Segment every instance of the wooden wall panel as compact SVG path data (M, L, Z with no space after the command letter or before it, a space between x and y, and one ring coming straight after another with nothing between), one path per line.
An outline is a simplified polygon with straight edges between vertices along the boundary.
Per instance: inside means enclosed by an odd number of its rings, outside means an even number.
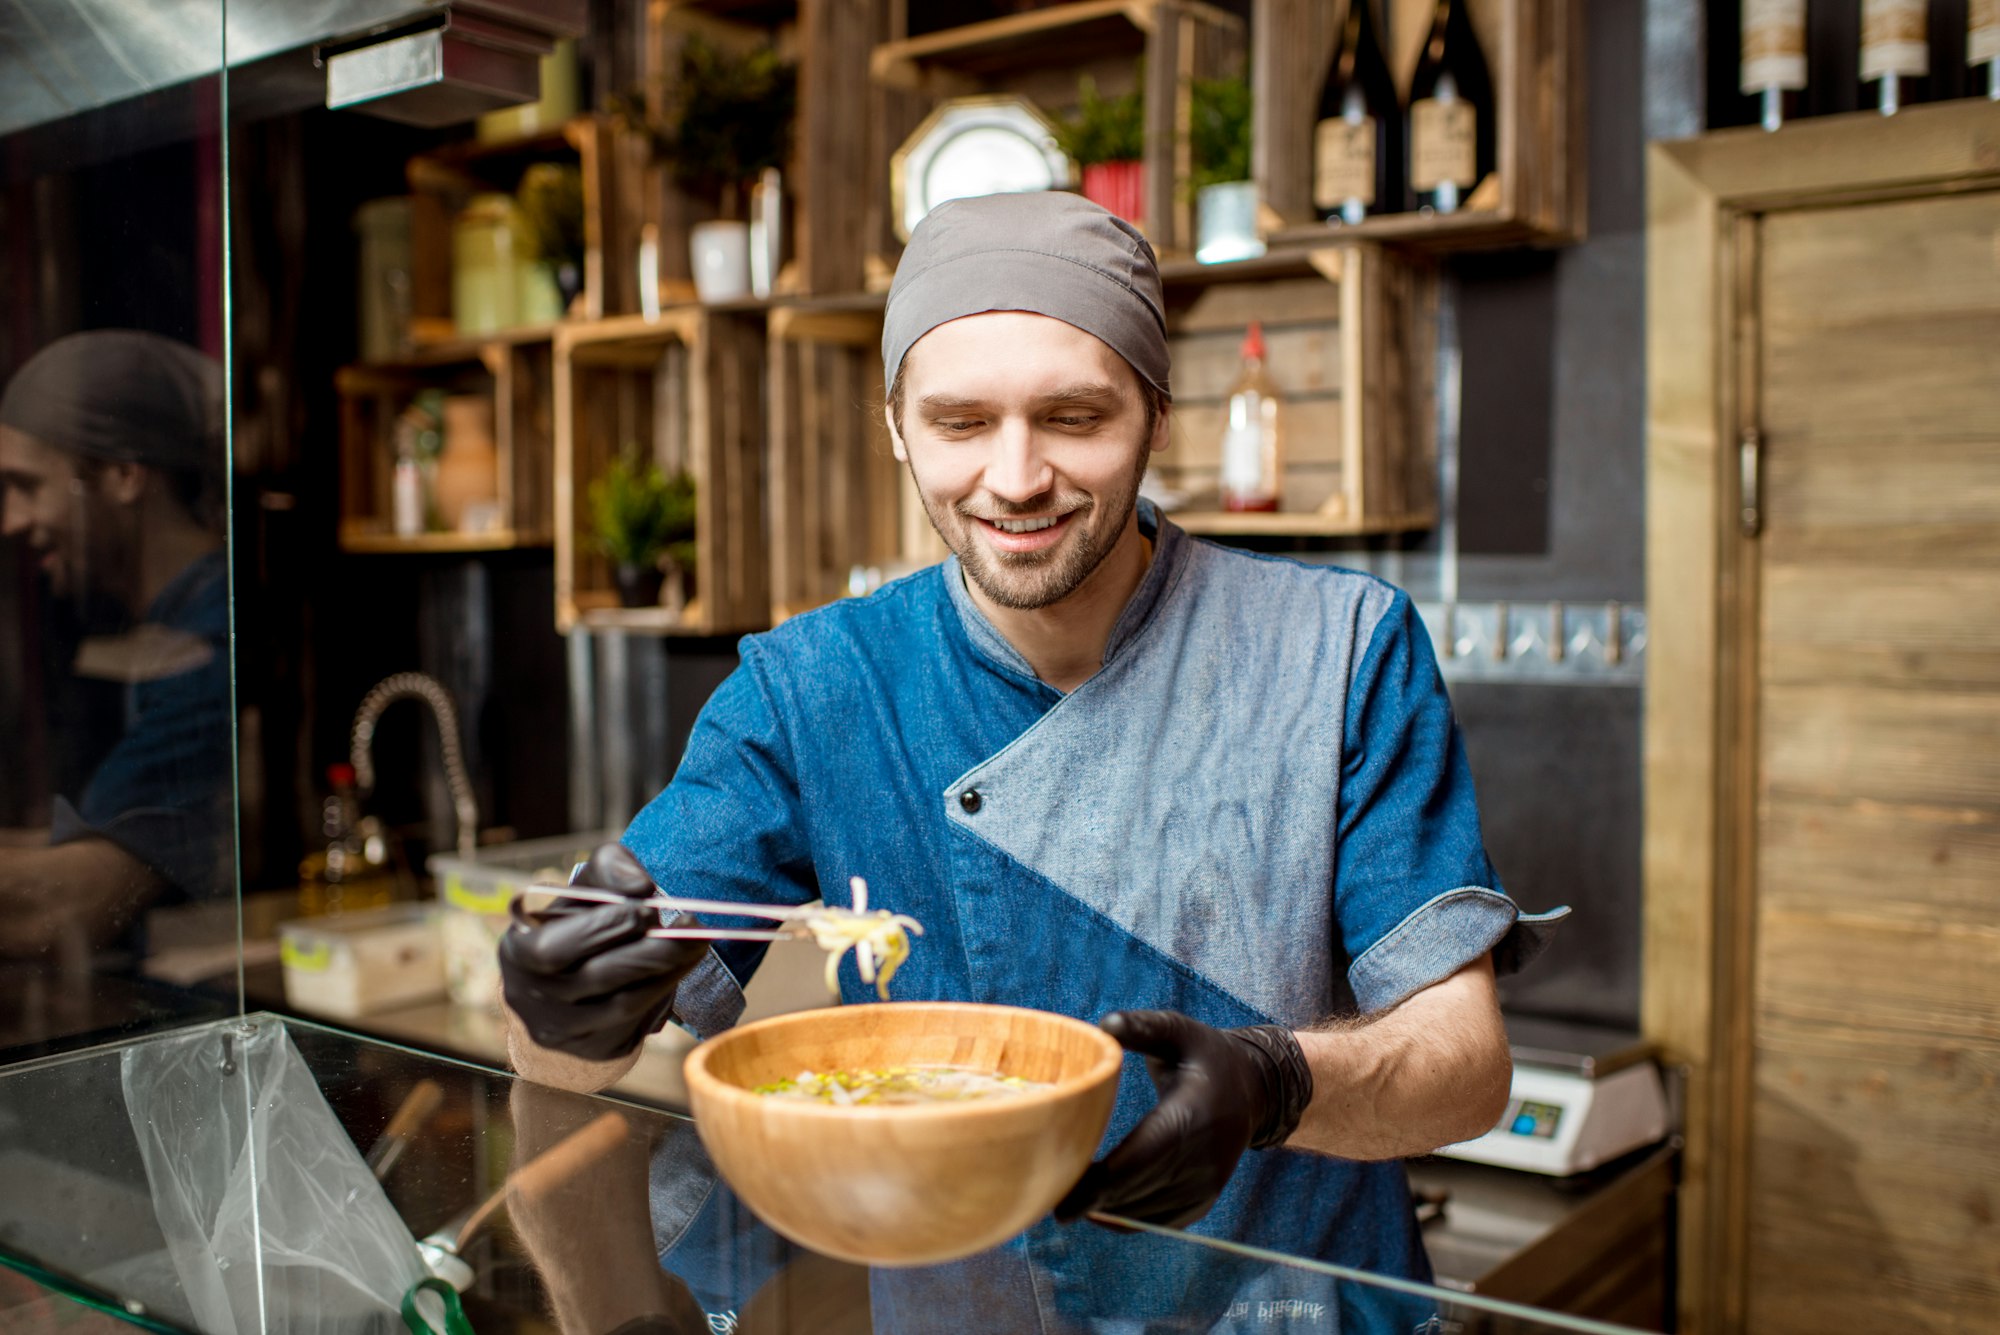
M2000 545L1949 541L1957 531L2000 530L2000 485L1990 467L2000 383L2000 194L1774 214L1760 223L1757 347L1766 478L1759 600L1754 1047L1756 1078L1748 1161L1748 1326L1753 1329L1953 1329L2000 1296L2000 895L1971 893L1953 849L1988 862L2000 807ZM1863 812L1867 822L1866 874L1828 863L1847 819Z

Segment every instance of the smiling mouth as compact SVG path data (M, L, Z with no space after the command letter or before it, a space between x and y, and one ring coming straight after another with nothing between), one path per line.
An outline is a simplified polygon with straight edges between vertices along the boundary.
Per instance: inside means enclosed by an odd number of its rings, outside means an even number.
M1048 516L1037 518L1011 519L989 519L984 521L1005 532L1015 534L1031 533L1052 527L1068 516Z

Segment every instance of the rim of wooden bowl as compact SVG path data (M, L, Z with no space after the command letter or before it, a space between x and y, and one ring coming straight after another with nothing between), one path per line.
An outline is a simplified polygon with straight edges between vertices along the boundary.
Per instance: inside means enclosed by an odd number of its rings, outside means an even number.
M786 1115L883 1118L990 1117L1014 1115L1035 1107L1068 1099L1100 1083L1116 1080L1125 1054L1122 1046L1099 1026L1069 1016L1033 1008L988 1003L911 1001L907 1002L866 1002L863 1006L940 1012L1010 1013L1027 1012L1086 1035L1098 1050L1097 1059L1084 1071L1056 1082L1049 1089L1029 1090L1006 1098L966 1100L940 1103L873 1105L840 1105L808 1100L778 1100L722 1079L708 1070L710 1056L728 1043L757 1032L800 1024L809 1016L841 1012L842 1006L782 1014L732 1028L699 1043L684 1061L684 1077L692 1092L698 1082L706 1095L730 1102L747 1102L763 1108L782 1109Z

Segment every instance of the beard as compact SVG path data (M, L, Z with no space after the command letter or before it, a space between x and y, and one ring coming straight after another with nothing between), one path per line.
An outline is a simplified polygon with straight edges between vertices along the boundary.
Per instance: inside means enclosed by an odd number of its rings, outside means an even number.
M1118 489L1098 499L1081 492L1062 492L1024 504L990 502L982 516L964 502L946 507L918 488L927 513L936 531L957 556L966 575L994 604L1014 610L1037 610L1059 603L1083 585L1112 550L1134 511L1150 452L1141 448L1135 470ZM1068 533L1056 545L1041 551L1021 553L995 551L976 536L976 521L1022 517L1053 510L1067 514ZM1091 523L1101 515L1110 522Z

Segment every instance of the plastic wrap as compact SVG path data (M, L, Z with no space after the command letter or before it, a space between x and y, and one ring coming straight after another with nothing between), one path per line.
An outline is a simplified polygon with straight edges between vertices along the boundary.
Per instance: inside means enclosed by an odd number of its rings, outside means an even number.
M225 1023L135 1045L124 1052L121 1073L126 1106L145 1168L151 1197L190 1309L200 1329L214 1335L387 1335L403 1330L402 1299L426 1274L414 1241L335 1116L282 1026L269 1020Z

